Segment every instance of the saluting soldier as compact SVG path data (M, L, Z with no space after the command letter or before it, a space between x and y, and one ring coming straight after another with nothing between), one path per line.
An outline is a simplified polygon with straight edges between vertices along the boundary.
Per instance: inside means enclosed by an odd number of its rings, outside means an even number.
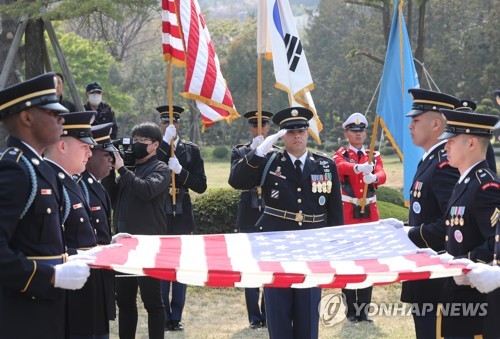
M493 260L493 247L495 239L496 216L500 205L500 182L486 162L486 151L493 128L498 120L497 116L481 114L471 114L445 109L440 109L447 121L445 132L440 138L447 139L446 148L449 164L459 170L460 177L449 199L442 226L445 230L445 248L447 253L456 258L466 258L475 262L488 263ZM483 334L483 317L479 311L472 315L465 306L448 313L443 312L441 335L447 337L453 336L468 337ZM446 278L442 294L443 306L445 310L452 307L453 303L467 306L468 303L479 305L486 302L486 297L477 290L469 287L457 285L452 278ZM437 235L424 226L419 229L412 229L409 234L413 238L433 239Z
M7 148L0 155L0 242L0 313L1 336L7 338L66 338L67 317L66 312L66 292L62 289L77 289L83 286L89 275L89 265L79 261L65 262L67 257L62 228L62 215L70 208L64 202L64 189L55 172L41 157L47 147L57 142L62 132L63 119L59 113L68 111L58 101L56 93L56 81L54 73L48 73L0 91L0 118L8 133Z
M237 228L234 232L249 233L260 231L255 225L263 212L264 206L260 187L255 187L249 190L245 190L241 192L236 223ZM261 111L261 119L262 135L258 134L258 121L257 111L249 111L243 115L247 119L249 126L249 131L252 141L246 144L236 146L232 149L231 156L231 165L235 164L249 152L257 148L264 140L267 136L270 129L270 118L274 115L270 112L266 111ZM266 326L265 302L263 296L259 308L260 288L245 288L245 298L249 322L251 329L257 329Z
M191 234L194 230L195 224L189 189L200 194L205 192L207 188L207 181L204 168L204 163L198 145L185 140L181 140L178 134L181 121L181 115L184 111L183 107L173 106L173 124L169 126L169 106L158 106L157 110L160 114L162 132L164 136L157 153L158 159L165 162L175 174L175 193L170 188L170 200L167 204L167 234L174 235ZM186 285L178 282L162 281L162 294L166 315L166 331L182 331L183 327L181 323L186 294ZM171 157L171 148L170 141L174 138L175 157ZM174 193L176 197L175 207L171 198ZM169 298L171 288L171 298Z
M91 135L91 125L97 112L91 111L64 113L63 133L59 142L47 148L45 155L48 162L57 173L68 194L70 209L63 219L64 234L69 254L93 254L92 249L97 246L96 231L91 221L90 207L81 188L72 177L85 171L85 165L91 155L91 146L96 144ZM104 288L104 283L100 270L92 270L88 281L81 290L68 292L69 336L104 336L109 335L109 324L102 292Z
M91 148L92 156L88 159L85 170L77 180L84 193L84 196L90 208L91 221L96 233L97 242L97 246L106 246L112 242L111 218L112 210L110 198L107 192L101 183L101 180L109 175L112 168L112 159L111 154L119 151L112 143L110 136L112 129L112 123L92 126L91 131L92 137L97 144ZM108 320L114 320L116 316L116 312L114 278L114 271L108 270L97 270L101 274L103 281L103 290L97 289L95 291L103 296L99 297L105 301L105 311Z
M261 185L265 204L264 212L257 222L257 227L264 232L309 229L343 224L343 218L340 183L335 163L325 155L308 152L307 147L309 120L314 116L311 110L301 107L289 107L275 114L271 120L281 128L278 133L267 137L256 149L251 151L231 167L229 182L233 188L248 190ZM318 310L321 294L321 288L294 289L290 288L264 288L268 326L268 330L271 338L318 338ZM270 150L281 136L285 146L283 151Z
M341 147L334 156L342 186L342 197L344 212L344 224L352 224L378 221L380 217L376 202L375 190L386 182L386 174L383 167L382 159L379 152L374 152L372 162L369 164L369 150L364 149L364 143L366 139L366 129L368 122L364 115L360 113L352 113L341 126L346 130L344 134L349 143L347 148ZM362 289L342 289L346 301L348 321L352 323L358 321L373 322L367 314L368 308L363 306L371 304L373 286ZM368 191L366 196L364 213L361 212L361 201L363 197L365 184L368 185ZM356 314L356 310L365 310L360 314Z
M458 170L449 164L445 147L446 141L438 139L444 131L446 124L446 120L438 110L442 108L452 109L460 104L460 100L452 95L417 88L408 90L413 100L412 109L406 116L412 118L409 127L413 143L425 151L419 163L411 185L410 198L409 223L413 228L410 232L410 239L418 246L422 248L431 248L436 251L440 251L444 249L445 230L442 219L446 211L448 202L454 187L460 176ZM401 301L413 304L414 308L412 314L417 338L424 339L436 336L437 309L444 283L444 279L430 279L425 280L402 282ZM432 239L420 237L420 230L423 226L432 231L436 234ZM427 306L423 304L432 304L431 311Z

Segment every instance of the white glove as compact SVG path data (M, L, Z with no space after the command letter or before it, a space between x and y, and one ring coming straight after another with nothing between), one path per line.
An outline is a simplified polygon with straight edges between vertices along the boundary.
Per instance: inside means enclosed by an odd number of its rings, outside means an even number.
M453 277L455 284L460 285L471 285L470 279L469 279L468 275L464 274L457 276L453 276Z
M431 255L431 258L438 258L441 262L446 264L455 259L454 258L454 257L447 252L437 255Z
M369 173L363 175L363 179L364 183L369 184L371 184L377 181L377 176L375 174Z
M88 250L77 250L77 255L69 256L71 257L83 255L81 256L87 256L91 257L94 256L101 251L103 247L101 246L95 246Z
M264 139L265 138L261 135L258 136L253 138L252 142L250 146L250 147L252 150L257 148L257 147L263 143Z
M182 165L181 165L176 157L170 157L168 162L168 166L175 174L179 174L182 170Z
M132 235L128 233L122 232L124 233L118 233L112 237L111 244L115 244L117 241L118 240L124 238L128 238L132 237Z
M373 163L364 163L362 164L358 164L354 166L354 171L357 175L358 174L361 172L365 174L369 174L370 173L374 170L374 166Z
M434 257L438 256L437 252L430 248L418 248L417 251L417 253L423 253L428 255L432 257Z
M388 224L392 226L397 229L402 228L404 227L404 223L401 221L397 219L393 218L388 218L386 219L382 219L378 221L380 225Z
M281 130L275 134L268 136L256 149L256 150L255 154L258 156L263 157L270 151L273 146L278 140L281 137L287 133L287 129L283 129Z
M177 134L175 126L172 124L166 128L165 133L163 137L163 139L166 143L170 144L172 138L174 138Z
M404 232L408 235L410 230L412 229L412 226L403 226L403 228Z
M59 288L74 290L82 288L87 280L90 274L90 267L85 263L81 261L77 260L75 261L71 261L61 264L54 266L55 272L54 287Z
M449 264L458 264L462 265L467 266L471 264L475 264L474 262L466 258L458 258L449 261Z
M467 273L470 282L476 289L482 293L488 293L500 288L500 267L496 266L491 266L483 264L478 263L474 263L467 266L471 271Z
M72 255L68 256L67 260L68 262L73 261L79 261L83 262L87 264L91 264L95 262L96 258L96 256L95 255L81 254L80 253L80 250L79 253L75 255ZM85 251L81 251L82 252L87 252Z

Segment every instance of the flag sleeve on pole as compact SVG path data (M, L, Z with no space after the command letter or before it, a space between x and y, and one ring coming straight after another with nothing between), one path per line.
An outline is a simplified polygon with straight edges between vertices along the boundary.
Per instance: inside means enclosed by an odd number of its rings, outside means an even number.
M418 162L423 154L422 150L413 144L408 127L411 120L404 115L411 110L412 101L407 89L419 87L418 77L416 71L409 39L402 10L403 1L398 1L395 7L388 44L386 54L376 112L381 117L381 124L387 136L403 161L404 171L404 200L409 203L409 191Z

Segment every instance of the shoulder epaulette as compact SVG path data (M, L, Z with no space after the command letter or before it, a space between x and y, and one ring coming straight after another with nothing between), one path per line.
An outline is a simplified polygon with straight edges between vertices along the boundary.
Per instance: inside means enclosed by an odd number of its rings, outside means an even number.
M0 156L0 160L8 160L13 161L16 163L18 163L20 161L23 154L22 150L16 147L9 147L2 152Z
M347 152L347 149L345 147L341 147L336 151L338 152L343 154L343 153Z
M483 191L489 188L493 188L498 189L500 188L500 183L496 177L491 171L489 168L480 168L474 173L476 178L480 184Z

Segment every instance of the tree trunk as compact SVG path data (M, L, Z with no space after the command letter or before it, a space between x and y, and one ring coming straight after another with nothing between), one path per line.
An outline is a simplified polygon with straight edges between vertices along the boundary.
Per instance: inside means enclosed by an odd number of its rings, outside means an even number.
M385 45L387 46L388 44L391 27L392 20L391 15L393 11L392 8L391 1L385 1L383 4L382 14L383 16L383 23L384 35Z
M0 73L1 69L5 63L8 52L12 44L13 39L17 28L18 23L17 19L7 16L2 16L0 19ZM20 69L20 59L21 58L17 57L7 79L6 87L14 84L18 82L15 71ZM3 126L0 129L0 149L4 148L7 135L7 133ZM14 0L0 0L0 5L8 4L14 2Z
M419 19L418 30L417 47L415 51L415 57L419 62L416 63L416 67L417 73L421 84L423 77L423 70L422 66L424 63L425 36L425 13L427 0L421 0L419 7Z
M35 20L30 20L27 26L25 36L25 71L26 79L29 79L38 75L45 73L44 64L45 66L44 54L43 52L45 47L44 44L44 27L43 22L40 18Z

